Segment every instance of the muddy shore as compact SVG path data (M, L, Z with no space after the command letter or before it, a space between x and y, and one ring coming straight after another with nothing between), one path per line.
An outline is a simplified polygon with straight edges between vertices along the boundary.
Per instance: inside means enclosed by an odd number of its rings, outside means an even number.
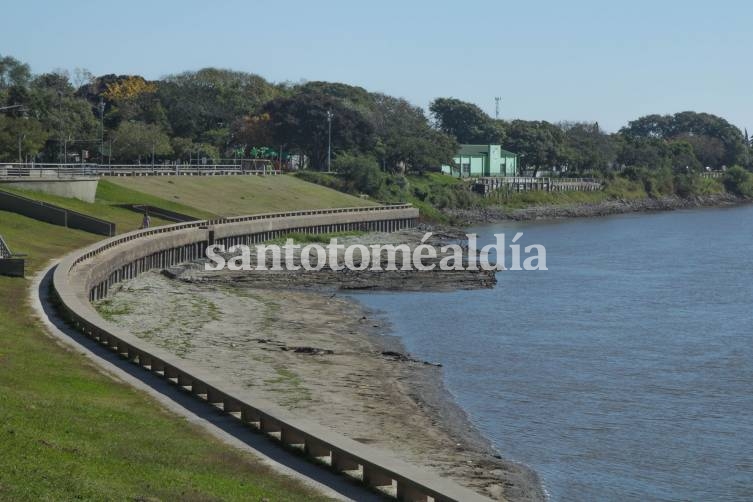
M367 311L356 301L333 290L285 287L286 281L249 281L237 280L239 275L216 276L211 280L191 274L178 279L154 271L117 286L109 298L96 305L101 314L146 341L235 381L259 395L362 443L388 450L403 460L434 471L496 500L540 501L546 498L536 473L522 465L502 459L454 401L442 384L441 361L420 361L409 356L398 339L390 334L390 326L380 313ZM367 242L384 238L370 234L357 239ZM439 290L446 279L439 277ZM244 272L257 275L265 272Z
M490 223L509 220L523 221L546 219L592 217L639 212L650 212L697 208L728 207L747 203L751 201L727 193L683 198L676 196L669 196L657 198L647 198L631 200L609 200L591 204L551 205L537 205L516 209L510 209L502 207L493 207L445 210L446 214L452 218L458 225L465 226L482 223Z

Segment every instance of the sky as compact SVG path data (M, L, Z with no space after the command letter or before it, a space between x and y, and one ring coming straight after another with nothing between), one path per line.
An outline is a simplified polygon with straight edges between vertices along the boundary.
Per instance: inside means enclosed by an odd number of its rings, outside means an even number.
M753 126L753 100L749 99L753 80L753 45L748 34L753 18L753 3L734 0L707 2L666 0L611 2L601 0L539 1L466 0L462 2L422 1L257 1L131 0L126 2L25 0L0 7L0 55L10 55L30 64L35 73L84 67L94 74L140 74L150 79L209 66L256 73L273 82L322 80L342 82L404 98L424 108L436 97L453 97L474 103L494 117L496 96L501 98L500 118L557 121L596 121L608 131L616 131L629 121L651 113L663 114L689 110L719 114L741 128Z

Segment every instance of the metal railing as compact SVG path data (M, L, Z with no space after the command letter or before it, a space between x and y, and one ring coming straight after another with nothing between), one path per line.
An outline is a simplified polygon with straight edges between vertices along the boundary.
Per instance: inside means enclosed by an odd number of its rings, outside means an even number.
M511 192L541 191L550 192L573 191L597 191L603 188L602 182L594 178L572 178L526 177L512 176L510 177L482 177L475 180L473 188L475 192L488 195L495 191L500 190Z
M7 245L2 236L0 236L0 275L14 277L25 277L25 255L14 254Z
M252 215L221 218L180 223L129 232L118 237L112 238L92 247L85 253L80 255L73 261L71 268L76 265L114 247L134 239L146 237L157 234L173 232L196 228L203 228L215 225L234 223L239 223L257 220L269 220L286 217L345 213L352 212L362 212L381 211L393 209L405 209L412 208L412 204L397 204L384 206L372 206L295 211L280 213L264 213Z
M12 253L10 249L4 240L1 234L0 237L0 259L12 258Z
M89 176L163 176L170 175L181 176L242 175L277 175L281 173L280 169L275 169L269 161L259 161L240 164L211 164L203 165L181 164L117 164L109 165L76 163L72 164L8 163L0 163L0 179L5 178L71 178Z
M509 176L505 177L499 176L501 177L481 177L477 180L481 182L485 180L493 180L505 183L534 183L538 182L567 183L601 183L597 178L567 178L545 177L537 177Z

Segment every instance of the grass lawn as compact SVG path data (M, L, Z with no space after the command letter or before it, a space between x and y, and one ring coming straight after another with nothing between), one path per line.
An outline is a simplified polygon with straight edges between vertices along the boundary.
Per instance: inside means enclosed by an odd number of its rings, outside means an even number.
M199 177L180 176L111 178L108 183L186 205L201 210L224 216L230 216L277 211L365 206L375 204L373 202L300 180L291 175L280 176L233 176Z
M81 354L62 348L46 335L27 302L29 279L0 277L0 500L312 500L322 499L297 481L280 475L261 465L254 457L224 445L183 419L164 410L148 397L103 375ZM98 240L99 236L44 223L18 215L0 211L0 231L14 252L28 254L27 275L32 275L50 259ZM137 226L139 215L127 212L117 214L119 224ZM136 216L133 223L126 213Z
M107 181L99 181L95 203L89 203L77 199L62 197L41 192L9 188L8 185L0 185L0 189L34 199L116 223L117 232L121 233L139 228L142 221L142 214L117 206L121 204L147 204L162 207L202 219L214 216L214 214L199 210L169 201L165 201L156 197L126 189L112 184ZM156 217L151 217L152 226L173 223Z

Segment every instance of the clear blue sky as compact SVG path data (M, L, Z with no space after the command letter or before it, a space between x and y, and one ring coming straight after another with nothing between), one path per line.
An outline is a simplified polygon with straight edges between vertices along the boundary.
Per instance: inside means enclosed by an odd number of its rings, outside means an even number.
M84 67L95 73L140 74L148 78L211 66L254 72L272 81L328 80L348 83L406 98L425 108L434 97L449 96L473 102L494 116L494 96L502 96L502 118L599 121L607 130L615 130L630 120L646 114L694 110L719 114L742 128L753 124L753 43L748 35L753 21L753 3L733 0L717 2L638 0L618 3L590 0L564 2L469 0L454 3L382 0L377 2L339 1L134 1L118 2L24 0L1 7L0 54L13 56L29 63L35 72Z

